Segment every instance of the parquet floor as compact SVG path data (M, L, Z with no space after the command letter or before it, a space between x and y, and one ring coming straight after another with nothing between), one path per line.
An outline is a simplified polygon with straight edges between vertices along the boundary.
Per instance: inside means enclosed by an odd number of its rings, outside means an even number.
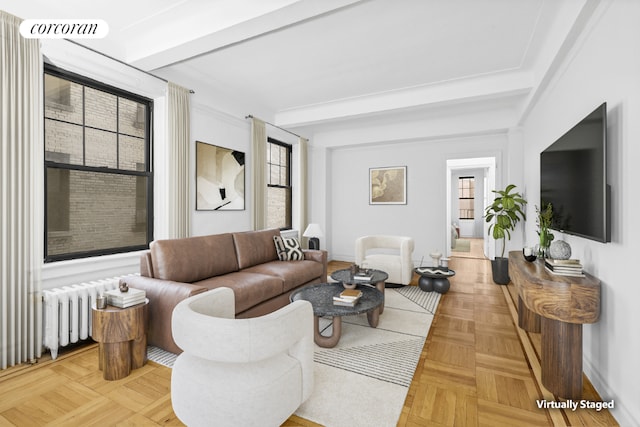
M539 351L539 337L525 336L529 343L523 343L513 320L512 293L509 288L491 283L489 262L481 258L453 258L449 265L457 274L451 281L451 289L441 300L397 426L406 427L431 426L618 425L607 411L578 410L574 413L557 410L553 412L537 408L535 401L542 398L544 392L537 383L526 350ZM44 358L35 366L21 366L0 372L0 426L37 426L52 425L75 426L101 425L128 426L182 425L173 412L170 402L170 369L151 362L120 381L104 381L98 369L97 345L86 345L60 355L55 362ZM282 425L289 427L315 427L315 423L293 416ZM585 398L598 400L589 384L585 381ZM345 267L343 262L330 262L331 270Z

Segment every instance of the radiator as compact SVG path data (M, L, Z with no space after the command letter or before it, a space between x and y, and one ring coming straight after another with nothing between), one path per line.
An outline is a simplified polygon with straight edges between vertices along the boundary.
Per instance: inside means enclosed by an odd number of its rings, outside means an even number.
M56 360L58 353L58 348L89 338L91 334L91 308L97 296L108 290L117 288L121 277L114 277L100 280L43 290L43 320L44 324L43 331L43 341L44 347L50 350L52 358Z

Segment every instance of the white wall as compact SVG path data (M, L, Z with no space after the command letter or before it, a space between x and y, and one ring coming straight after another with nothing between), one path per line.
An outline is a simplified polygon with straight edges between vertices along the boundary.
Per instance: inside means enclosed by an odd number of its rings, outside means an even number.
M428 253L436 249L444 253L450 221L446 218L446 160L473 157L485 157L508 158L511 143L506 132L492 135L482 135L430 140L417 138L406 142L392 141L346 147L333 146L334 135L315 135L315 144L323 143L333 147L325 150L325 156L315 154L323 150L318 147L314 150L314 169L325 167L326 173L324 187L322 174L318 174L320 179L312 185L312 207L310 211L313 221L323 224L326 230L323 243L329 251L329 259L354 261L354 242L357 237L370 234L388 234L412 236L415 240L414 263L418 264L423 256L428 259ZM369 205L369 167L407 166L407 205ZM377 132L362 127L360 138L365 139L367 134L374 139ZM518 248L523 244L518 232L510 242ZM499 179L498 186L507 180L506 174ZM507 167L499 167L500 173L505 172Z
M251 161L250 144L250 122L242 118L235 117L219 111L201 102L201 98L197 93L192 96L191 120L190 171L192 227L192 236L214 234L227 232L244 231L251 229L251 217L250 213L251 201L250 193L252 176L249 165ZM195 140L235 150L245 152L245 209L236 211L195 211L196 173Z
M612 412L621 425L640 425L640 407L637 403L640 395L640 369L638 365L640 311L638 307L640 292L634 267L640 248L640 232L635 214L640 208L640 192L636 189L637 175L635 168L640 157L640 56L637 54L640 37L640 1L604 1L588 29L560 67L555 77L523 123L524 158L531 160L524 163L524 176L530 197L539 198L539 160L539 153L605 100L608 105L608 179L612 187L612 242L607 244L571 236L564 237L572 245L573 257L581 259L587 271L601 280L601 313L599 322L583 327L584 370L604 400L615 399L615 408ZM535 221L529 220L526 227L527 240L535 243ZM534 203L528 205L528 217L535 218Z

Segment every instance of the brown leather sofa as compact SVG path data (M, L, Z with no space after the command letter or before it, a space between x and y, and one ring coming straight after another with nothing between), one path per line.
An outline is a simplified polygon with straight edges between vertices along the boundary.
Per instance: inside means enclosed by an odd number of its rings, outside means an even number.
M272 312L288 304L290 292L304 285L327 281L327 252L319 250L304 250L305 259L300 261L279 261L273 237L280 234L278 229L232 233L167 240L158 240L150 243L150 249L141 256L141 276L127 276L126 281L131 288L144 289L149 300L149 317L147 343L177 354L183 352L173 341L171 329L171 318L174 307L187 297L219 287L228 287L234 290L236 318L255 317Z

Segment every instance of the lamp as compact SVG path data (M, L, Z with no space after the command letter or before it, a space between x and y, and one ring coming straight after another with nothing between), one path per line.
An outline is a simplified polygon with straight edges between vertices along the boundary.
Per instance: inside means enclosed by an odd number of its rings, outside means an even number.
M319 237L323 237L323 233L319 225L315 223L310 223L307 227L302 236L309 238L309 249L313 249L318 250L320 249Z

